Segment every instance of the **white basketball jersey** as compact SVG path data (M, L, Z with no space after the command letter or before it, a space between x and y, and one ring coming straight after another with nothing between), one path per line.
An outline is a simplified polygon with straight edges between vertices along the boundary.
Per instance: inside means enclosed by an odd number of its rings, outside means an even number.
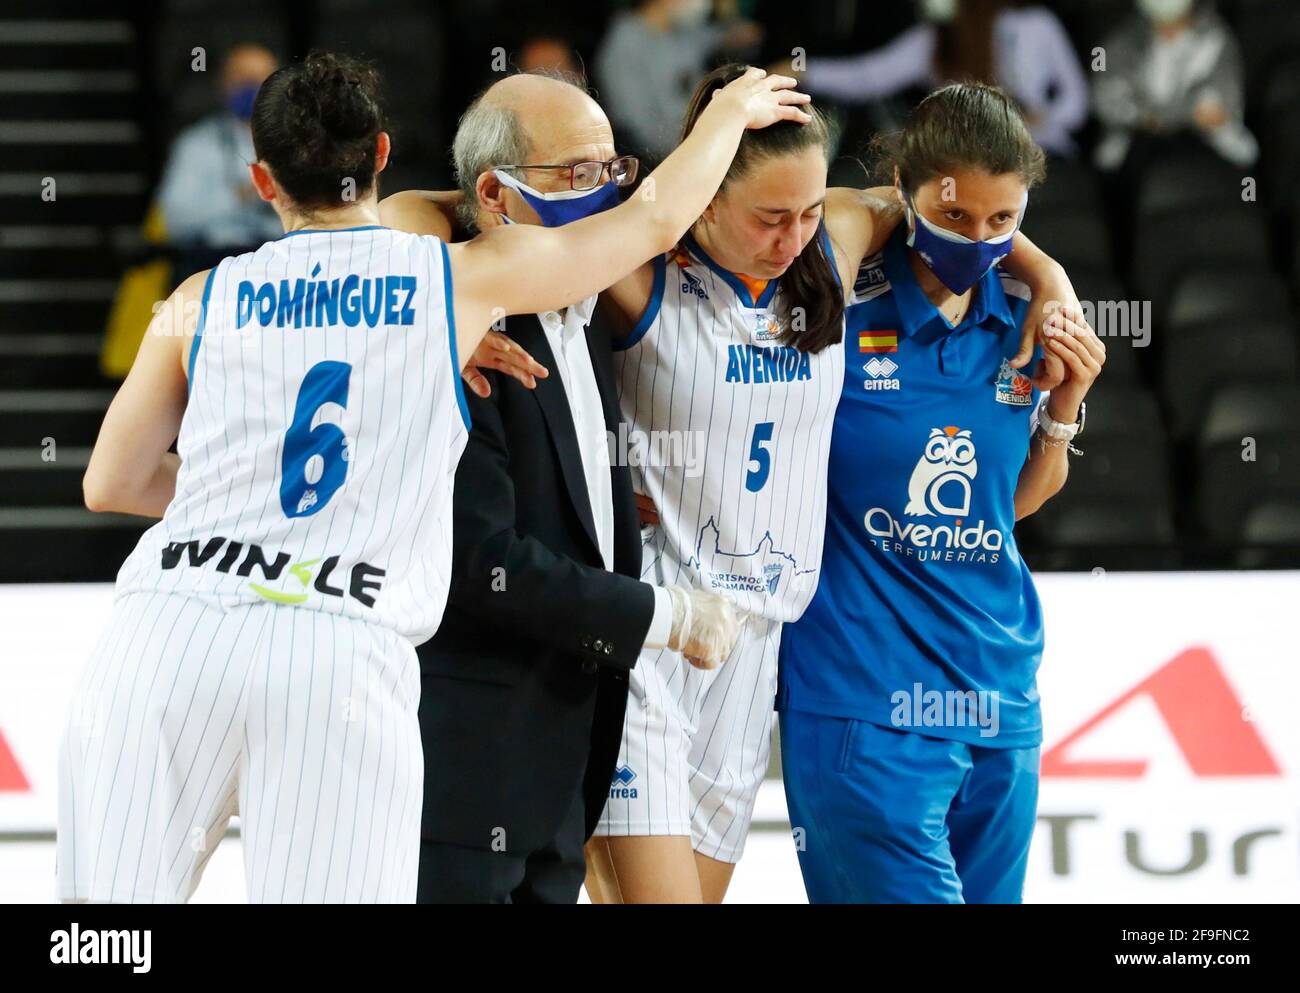
M827 467L831 429L843 382L844 354L842 340L813 355L779 343L778 281L770 281L755 300L747 283L717 264L688 236L679 249L655 261L655 283L648 309L616 354L621 410L630 430L620 450L633 469L636 490L653 498L662 522L656 535L663 582L695 585L730 595L744 610L780 621L797 620L812 597L819 576L825 524Z
M433 238L371 226L340 230L294 232L251 253L223 260L207 279L201 324L190 351L190 393L177 444L182 461L174 497L160 522L146 532L118 575L118 594L144 590L191 594L222 603L270 602L341 614L383 625L419 643L431 636L440 622L449 589L453 476L467 440L468 419L456 357L449 265L445 245Z

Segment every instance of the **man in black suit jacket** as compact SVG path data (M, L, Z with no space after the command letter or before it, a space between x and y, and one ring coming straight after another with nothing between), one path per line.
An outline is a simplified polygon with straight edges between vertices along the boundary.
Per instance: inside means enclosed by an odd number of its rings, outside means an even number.
M609 450L607 438L619 436L619 412L611 361L610 327L593 298L561 312L508 318L505 333L550 372L544 379L487 372L489 396L466 394L473 428L455 479L452 578L446 612L435 637L419 649L423 679L419 718L426 762L418 902L575 902L584 877L583 847L607 801L622 734L630 670L643 646L700 644L709 637L700 598L730 604L712 593L669 591L642 582L640 529L630 472ZM463 117L454 147L465 205L461 220L479 228L500 223L507 212L516 223L546 222L522 195L493 174L495 166L612 159L613 139L602 111L581 89L545 76L512 76L488 89ZM448 235L446 222L421 194L406 193L386 200L383 219L395 228ZM518 170L535 190L570 189L569 170ZM735 627L728 605L712 629Z
M531 390L508 377L490 371L491 397L467 396L473 428L455 480L455 567L447 611L435 637L419 649L422 670L421 731L425 754L425 797L418 901L575 901L584 873L582 849L607 798L621 738L629 678L656 610L654 589L640 580L641 547L636 507L627 468L612 467L615 572L606 571L602 562L568 399L559 377L552 374ZM597 315L587 334L609 428L617 433L618 413L609 361L608 331ZM505 332L548 370L556 363L537 316L508 319Z

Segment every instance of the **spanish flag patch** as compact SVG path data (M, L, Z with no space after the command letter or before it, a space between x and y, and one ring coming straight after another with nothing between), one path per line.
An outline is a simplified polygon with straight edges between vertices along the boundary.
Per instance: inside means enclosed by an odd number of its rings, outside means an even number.
M898 351L898 336L896 331L882 330L859 331L859 351L863 353L890 353Z

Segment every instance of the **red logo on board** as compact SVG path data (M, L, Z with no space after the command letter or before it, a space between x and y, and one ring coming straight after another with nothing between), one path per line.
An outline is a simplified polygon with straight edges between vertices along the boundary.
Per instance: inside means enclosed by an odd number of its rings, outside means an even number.
M1092 717L1042 756L1041 773L1044 777L1140 778L1147 771L1148 759L1138 757L1126 760L1072 759L1069 754L1073 746L1133 700L1144 695L1152 701L1195 776L1206 777L1277 776L1283 773L1255 727L1247 718L1243 704L1209 649L1199 646L1184 651Z
M2 732L0 732L0 792L25 792L31 789L30 785L17 761Z

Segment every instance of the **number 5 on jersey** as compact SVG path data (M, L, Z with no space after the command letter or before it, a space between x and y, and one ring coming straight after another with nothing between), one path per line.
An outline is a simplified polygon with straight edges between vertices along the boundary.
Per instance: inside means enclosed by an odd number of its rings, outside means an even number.
M771 452L763 445L771 441L775 422L759 422L754 425L747 464L757 464L757 468L752 468L747 471L745 482L746 488L751 492L758 493L768 480L771 466Z
M336 423L324 422L311 426L324 404L332 404L347 409L351 364L324 360L308 370L299 389L293 421L285 434L280 499L283 511L288 518L310 516L322 510L346 480L348 459L348 441L343 431Z

